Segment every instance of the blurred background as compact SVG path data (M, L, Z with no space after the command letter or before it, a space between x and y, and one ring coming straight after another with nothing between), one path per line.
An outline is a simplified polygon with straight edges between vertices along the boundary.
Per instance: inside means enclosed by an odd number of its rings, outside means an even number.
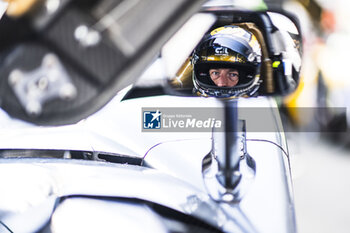
M304 43L303 48L303 65L300 85L295 93L281 100L281 113L287 137L291 159L298 230L302 233L350 232L350 136L350 116L349 112L350 98L350 75L348 71L350 47L350 2L345 0L335 0L331 1L319 0L294 0L292 1L265 1L271 7L282 8L295 14L299 19L302 30Z

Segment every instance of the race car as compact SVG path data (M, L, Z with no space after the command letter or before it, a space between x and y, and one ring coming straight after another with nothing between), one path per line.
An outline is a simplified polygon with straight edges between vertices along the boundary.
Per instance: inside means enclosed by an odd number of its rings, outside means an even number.
M0 30L6 37L0 44L1 69L0 162L3 190L0 194L0 229L5 232L97 232L293 232L297 231L290 173L289 154L274 96L290 93L297 87L300 69L300 32L297 22L287 14L258 10L242 9L242 5L219 6L198 1L68 1L57 2L49 0L44 4L36 3L14 18L9 14L0 20ZM235 84L218 85L212 75L220 75L222 68L232 78L240 78ZM188 72L192 74L185 86L183 80Z

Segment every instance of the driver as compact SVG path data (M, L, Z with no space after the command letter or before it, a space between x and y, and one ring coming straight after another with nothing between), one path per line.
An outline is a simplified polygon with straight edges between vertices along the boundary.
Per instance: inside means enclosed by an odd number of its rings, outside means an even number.
M260 83L260 75L261 51L259 43L254 35L241 27L232 25L229 25L217 28L206 35L204 37L195 50L192 56L193 73L192 78L195 89L205 96L228 97L235 96L254 95L259 87Z

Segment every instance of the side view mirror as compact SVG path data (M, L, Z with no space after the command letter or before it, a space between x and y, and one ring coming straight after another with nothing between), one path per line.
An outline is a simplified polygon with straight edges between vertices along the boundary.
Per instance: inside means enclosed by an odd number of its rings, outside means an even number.
M202 12L216 15L216 21L206 34L215 38L212 34L218 29L232 25L242 28L254 35L259 45L259 53L251 64L255 63L260 70L252 75L247 73L247 68L238 65L229 65L222 60L209 61L215 56L226 51L212 51L215 50L226 50L225 45L221 47L219 38L225 44L225 38L215 37L219 39L208 39L208 36L203 38L203 42L198 45L191 58L187 60L179 70L175 79L171 80L171 85L175 86L185 86L189 84L194 85L195 89L205 95L221 97L240 96L286 95L294 91L298 85L301 66L302 48L302 37L298 20L288 13L278 12L219 11L212 11L209 9ZM221 84L215 81L210 71L217 72L217 69L229 71L234 75L232 72L237 72L238 82L232 83ZM201 63L197 62L204 53L205 61ZM236 48L244 46L243 43L236 43ZM208 50L198 52L202 46ZM225 58L229 53L223 55L220 59ZM205 40L209 41L211 48L205 42ZM257 54L253 50L252 54ZM193 83L187 81L191 79ZM248 42L250 45L252 41Z

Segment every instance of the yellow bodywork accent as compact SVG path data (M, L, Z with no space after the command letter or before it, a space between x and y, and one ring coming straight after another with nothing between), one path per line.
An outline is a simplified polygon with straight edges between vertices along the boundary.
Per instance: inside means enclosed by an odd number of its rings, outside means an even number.
M188 87L192 86L192 75L193 67L191 63L191 58L188 58L182 65L181 67L176 74L176 76L170 80L170 85L175 88L181 88Z
M279 61L275 61L274 63L273 61L272 67L274 68L278 68L278 66L279 66L281 62Z
M299 125L303 125L304 123L302 119L301 118L299 110L300 107L298 103L298 99L301 95L304 89L305 83L301 80L296 90L291 94L286 97L285 97L284 101L286 104L287 110L294 124Z
M8 15L12 17L19 17L23 15L32 9L36 3L41 2L41 0L4 0L7 1L9 4L6 13Z

